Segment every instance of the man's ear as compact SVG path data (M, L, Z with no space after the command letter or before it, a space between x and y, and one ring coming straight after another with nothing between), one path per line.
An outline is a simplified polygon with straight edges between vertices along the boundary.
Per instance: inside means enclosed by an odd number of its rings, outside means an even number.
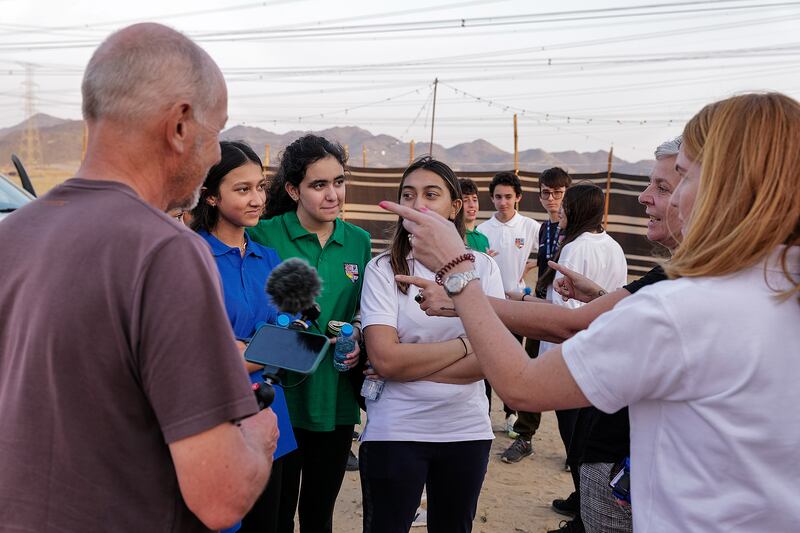
M170 107L166 113L165 134L167 144L171 149L180 154L183 154L188 151L189 123L192 117L193 111L191 104L184 102L179 102Z

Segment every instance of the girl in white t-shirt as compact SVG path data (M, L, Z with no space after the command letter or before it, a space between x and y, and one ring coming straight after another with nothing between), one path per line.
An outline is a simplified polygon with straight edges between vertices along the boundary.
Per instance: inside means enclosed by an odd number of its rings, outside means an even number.
M459 318L429 317L418 307L418 289L395 280L397 274L411 275L432 280L435 274L413 258L412 245L401 219L397 225L390 250L373 259L366 268L361 304L361 310L369 359L376 372L387 381L378 400L367 400L367 423L360 448L360 460L365 532L408 532L425 486L427 491L428 513L428 531L454 533L471 531L493 437L481 372ZM416 161L406 169L400 184L399 202L409 207L426 208L452 220L463 238L464 228L460 187L453 171L444 163L425 157ZM474 252L474 264L484 291L491 296L503 297L503 288L499 270L493 259L482 253Z
M559 225L563 235L563 239L555 256L554 261L593 280L607 292L611 292L623 286L627 280L627 263L621 246L603 230L604 194L600 188L590 183L579 183L567 189L559 214ZM571 441L577 419L578 409L556 410L560 433L573 475L575 490L579 489L578 476L579 466L570 453ZM542 295L553 304L573 308L584 304L574 299L565 302L553 289L553 280L563 276L549 267L537 281L537 295ZM540 344L539 355L552 348L555 344L543 341Z

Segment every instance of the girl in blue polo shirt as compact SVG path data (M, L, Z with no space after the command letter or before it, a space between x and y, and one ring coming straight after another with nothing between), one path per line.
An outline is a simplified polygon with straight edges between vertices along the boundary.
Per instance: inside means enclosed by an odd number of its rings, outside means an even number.
M261 322L274 323L278 313L271 304L265 291L266 282L273 268L280 263L280 258L274 250L249 240L244 228L257 225L266 201L266 181L263 176L261 159L243 142L221 141L221 161L210 169L202 188L199 203L192 213L191 227L209 243L219 270L227 313L240 348L244 351L246 343ZM269 481L266 489L243 520L240 531L272 532L277 530L277 510L280 503L283 456L297 448L290 421L284 394L281 386L275 386L275 398L271 406L278 419L280 434ZM253 383L262 381L262 367L243 361Z

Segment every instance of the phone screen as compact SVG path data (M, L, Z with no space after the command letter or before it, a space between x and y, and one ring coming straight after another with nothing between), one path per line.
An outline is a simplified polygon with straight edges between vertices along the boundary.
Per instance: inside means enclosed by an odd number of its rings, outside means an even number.
M290 329L267 324L257 330L244 353L244 358L249 362L293 371L305 374L310 374L314 372L327 351L329 344L328 338L322 335L305 331Z

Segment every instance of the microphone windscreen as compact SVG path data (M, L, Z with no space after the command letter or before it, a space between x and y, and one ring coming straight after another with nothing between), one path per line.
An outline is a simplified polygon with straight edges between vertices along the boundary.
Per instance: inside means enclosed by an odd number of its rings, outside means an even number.
M305 261L299 258L291 258L284 261L272 270L266 285L266 292L271 298L272 302L280 312L291 314L299 313L313 306L321 291L321 282L316 269L312 267Z

